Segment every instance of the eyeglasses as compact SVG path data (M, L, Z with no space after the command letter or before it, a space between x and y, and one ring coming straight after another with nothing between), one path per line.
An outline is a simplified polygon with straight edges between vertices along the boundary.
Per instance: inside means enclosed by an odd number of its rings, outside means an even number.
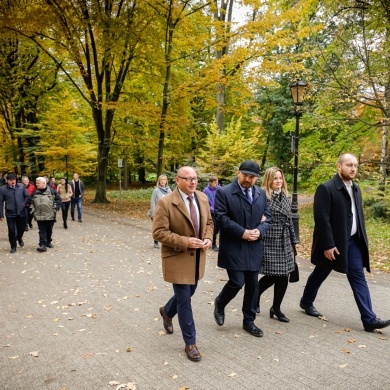
M196 177L186 177L176 176L179 177L181 179L185 180L189 183L193 182L197 182L198 180L198 178Z

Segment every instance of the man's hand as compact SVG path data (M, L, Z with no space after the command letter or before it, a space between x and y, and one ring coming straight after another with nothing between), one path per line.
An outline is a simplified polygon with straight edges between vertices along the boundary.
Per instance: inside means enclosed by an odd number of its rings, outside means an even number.
M258 229L255 229L251 230L245 230L245 231L242 237L244 240L251 241L255 241L258 239L259 239L261 233L260 232Z
M203 240L203 245L202 249L205 250L209 249L212 245L212 241L209 239L207 238Z
M336 259L335 255L339 255L340 253L336 247L326 250L324 250L324 255L328 260L333 261Z
M190 237L189 239L188 248L196 249L201 248L203 249L205 244L206 243L202 240L194 237Z

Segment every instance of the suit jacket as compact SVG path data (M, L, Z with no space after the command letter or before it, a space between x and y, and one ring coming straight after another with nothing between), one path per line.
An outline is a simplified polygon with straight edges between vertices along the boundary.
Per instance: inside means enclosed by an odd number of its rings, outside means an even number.
M333 178L324 183L319 185L316 191L314 199L314 219L315 225L313 235L313 240L311 256L311 262L316 265L321 266L330 266L336 271L344 273L348 273L348 246L352 225L352 202L344 183L337 173ZM354 196L357 215L357 222L358 234L363 257L363 263L369 273L370 272L368 242L365 226L361 192L358 186L354 183L352 188ZM324 250L329 249L336 246L341 255L336 255L336 261L329 261L324 255Z
M215 201L215 213L217 224L220 229L220 235L218 259L218 266L226 269L242 271L256 271L260 270L263 257L264 238L268 229L270 228L272 220L271 214L266 197L265 191L257 186L253 186L252 199L252 206L242 192L237 179L232 183L218 189ZM256 228L261 232L260 238L255 241L246 241L242 237L246 229L252 230ZM263 215L267 218L263 223L261 220Z
M161 243L162 265L163 277L165 281L177 284L196 284L196 268L197 260L196 249L188 248L189 237L196 237L189 212L179 191L177 189L160 199L157 204L153 219L153 238ZM213 234L213 221L211 215L207 196L201 192L195 190L195 194L200 214L199 237L202 240L207 238L212 240ZM200 280L204 276L206 256L206 250L199 250L199 265L198 274Z

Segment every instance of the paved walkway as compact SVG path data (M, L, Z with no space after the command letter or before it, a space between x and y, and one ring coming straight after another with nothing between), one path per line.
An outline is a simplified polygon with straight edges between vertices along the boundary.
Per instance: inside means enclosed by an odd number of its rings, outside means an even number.
M326 316L324 320L308 317L297 305L310 269L308 260L300 260L302 281L289 285L282 311L292 320L287 325L269 317L268 312L271 305L272 291L267 291L261 299L262 313L256 321L266 335L262 338L254 338L242 330L241 294L226 308L226 325L218 328L213 319L213 301L227 279L225 272L217 267L215 252L209 252L206 276L200 283L193 300L193 306L198 334L197 344L204 358L198 363L190 362L184 355L184 346L176 318L173 335L165 335L158 309L171 295L171 286L162 280L159 251L153 248L150 230L150 222L112 216L102 216L85 208L84 223L70 222L69 230L63 230L60 223L55 226L54 235L55 248L41 254L35 250L38 239L36 226L25 235L26 246L11 256L6 236L6 224L0 226L0 390L105 390L127 387L140 390L217 389L389 389L390 329L374 334L363 331L354 300L345 276L333 274L321 289L316 305ZM369 279L374 307L380 317L389 318L390 279L388 274L374 273Z

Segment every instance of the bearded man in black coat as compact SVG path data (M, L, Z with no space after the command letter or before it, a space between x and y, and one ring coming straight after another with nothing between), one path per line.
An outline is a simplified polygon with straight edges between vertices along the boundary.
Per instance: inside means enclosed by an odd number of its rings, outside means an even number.
M309 277L299 306L310 316L322 316L313 304L321 285L326 279L332 270L346 274L354 295L355 300L360 312L364 329L368 332L372 332L376 329L381 329L390 325L390 320L385 321L378 318L372 308L370 294L364 272L364 267L370 272L368 241L365 226L361 192L359 188L353 181L357 174L358 164L355 156L348 153L342 153L339 158L337 164L338 173L331 179L324 183L319 185L316 191L314 199L314 218L315 224L311 257L311 261L316 267Z

